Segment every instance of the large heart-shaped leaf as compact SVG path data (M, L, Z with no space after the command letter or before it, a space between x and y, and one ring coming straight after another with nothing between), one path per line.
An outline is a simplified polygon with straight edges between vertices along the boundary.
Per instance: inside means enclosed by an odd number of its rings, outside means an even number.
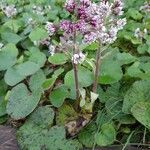
M12 89L10 94L9 97L7 105L7 113L13 118L17 120L20 119L24 118L30 114L36 107L40 100L41 95L41 91L40 93L39 90L36 91L32 93L29 92L25 84L22 83L18 85Z
M8 43L12 43L16 44L23 39L17 34L9 32L3 32L1 35L2 39L8 42Z
M123 107L123 112L127 113L131 113L131 109L134 105L135 104L138 102L149 102L150 98L150 80L141 80L143 81L138 81L133 84L132 86L127 92L124 98Z
M33 62L29 61L23 63L12 67L7 70L4 79L5 77L5 81L8 85L13 86L15 85L24 79L28 76L33 74L37 72L40 68L41 67L37 64Z

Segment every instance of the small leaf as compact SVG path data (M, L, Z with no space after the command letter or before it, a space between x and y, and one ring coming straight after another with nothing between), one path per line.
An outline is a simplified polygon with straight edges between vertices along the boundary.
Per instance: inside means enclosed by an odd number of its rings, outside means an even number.
M97 130L96 125L92 123L93 124L90 124L87 126L82 130L81 131L78 136L79 141L84 145L89 148L92 148L94 144L95 138L94 140L95 136Z
M58 53L54 54L54 55L49 57L48 60L49 62L55 65L60 65L65 64L68 60L67 56L65 54L61 53Z
M65 97L66 99L69 94L68 89L63 85L59 87L58 88L53 90L50 95L49 98L53 106L58 107L62 106L63 103L65 99Z
M51 79L47 79L43 82L42 87L46 90L52 87L54 84L56 80L56 78L49 78Z
M41 70L39 70L36 74L32 75L32 77L30 79L29 85L32 92L36 91L41 89L41 92L43 90L42 85L46 79L44 72Z
M102 124L101 131L97 134L96 135L96 143L100 146L107 146L114 143L114 142L116 138L116 132L114 126L111 124L104 124L103 126Z
M147 102L138 102L134 105L133 106L131 109L131 111L134 117L142 124L149 129L150 129L150 102L149 101Z
M40 52L41 51L37 48L33 47L31 49L30 47L29 61L31 61L37 64L41 67L43 67L46 61L46 55L44 53Z
M127 16L133 18L133 19L138 20L142 19L143 16L142 15L140 12L133 8L130 8L127 13Z
M7 69L15 64L17 60L18 50L14 44L7 44L6 46L1 49L0 54L0 72L2 70L6 70Z
M29 36L29 38L30 38L32 42L41 40L47 38L48 38L48 33L46 32L47 31L42 28L38 28L40 27L33 29Z

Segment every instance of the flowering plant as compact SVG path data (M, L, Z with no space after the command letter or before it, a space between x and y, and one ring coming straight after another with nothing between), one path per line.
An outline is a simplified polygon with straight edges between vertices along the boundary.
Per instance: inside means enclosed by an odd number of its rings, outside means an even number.
M96 93L97 89L99 71L100 63L100 59L101 49L106 49L103 47L106 47L111 44L117 39L117 35L118 31L123 29L123 28L126 23L126 18L120 18L120 17L123 13L123 4L121 0L114 0L113 3L109 3L107 0L103 0L98 3L95 3L89 0L81 0L77 1L73 0L67 0L64 6L65 10L69 12L71 16L71 20L65 20L61 21L60 25L60 29L64 32L62 38L61 36L60 40L62 47L65 51L70 50L72 51L72 61L74 72L75 83L76 89L76 99L79 100L79 96L80 96L79 92L78 77L78 72L77 65L82 63L85 59L85 54L82 53L81 48L84 45L88 45L94 42L100 43L99 44L99 45L96 56L94 74L95 74L93 86L93 92Z

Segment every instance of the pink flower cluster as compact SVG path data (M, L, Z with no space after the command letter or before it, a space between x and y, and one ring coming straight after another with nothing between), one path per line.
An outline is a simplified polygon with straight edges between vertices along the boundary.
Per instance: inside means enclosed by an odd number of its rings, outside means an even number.
M49 35L50 36L51 36L55 33L56 29L53 23L51 22L47 22L45 26L45 28L47 31Z
M82 0L78 1L72 0L67 0L65 4L65 9L69 12L75 17L77 21L73 22L69 21L70 20L65 20L60 23L60 29L64 31L66 36L66 34L67 34L71 36L74 32L83 34L83 42L87 44L89 44L97 40L98 40L103 44L110 44L114 42L116 40L118 31L123 29L124 25L126 24L126 20L125 18L121 19L117 19L117 17L122 15L123 13L123 4L121 0L116 0L112 3L110 3L106 0L101 0L101 2L97 3L91 2L91 0Z

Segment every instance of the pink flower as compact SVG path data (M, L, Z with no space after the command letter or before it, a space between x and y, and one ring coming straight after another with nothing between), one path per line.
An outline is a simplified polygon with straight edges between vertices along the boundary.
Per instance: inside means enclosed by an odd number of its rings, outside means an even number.
M119 15L119 16L123 14L122 8L123 10L123 4L121 0L115 0L112 6L112 11L114 15Z
M80 0L80 5L86 6L87 7L91 5L91 0Z
M95 42L97 38L97 34L93 32L91 32L89 33L84 35L83 43L88 44L92 44L90 43Z
M45 26L45 28L50 36L52 36L56 30L54 24L50 22L47 22Z
M65 7L66 10L71 13L73 12L76 6L75 0L67 0L64 7Z
M88 31L88 27L86 22L84 20L80 20L76 23L75 28L78 32L79 31L84 34L85 33Z
M67 20L63 20L60 24L60 29L64 31L64 32L68 34L73 33L74 29L74 24L70 22L72 21Z
M72 60L74 64L79 64L83 63L85 59L85 55L81 52L79 53L77 53L73 55Z

